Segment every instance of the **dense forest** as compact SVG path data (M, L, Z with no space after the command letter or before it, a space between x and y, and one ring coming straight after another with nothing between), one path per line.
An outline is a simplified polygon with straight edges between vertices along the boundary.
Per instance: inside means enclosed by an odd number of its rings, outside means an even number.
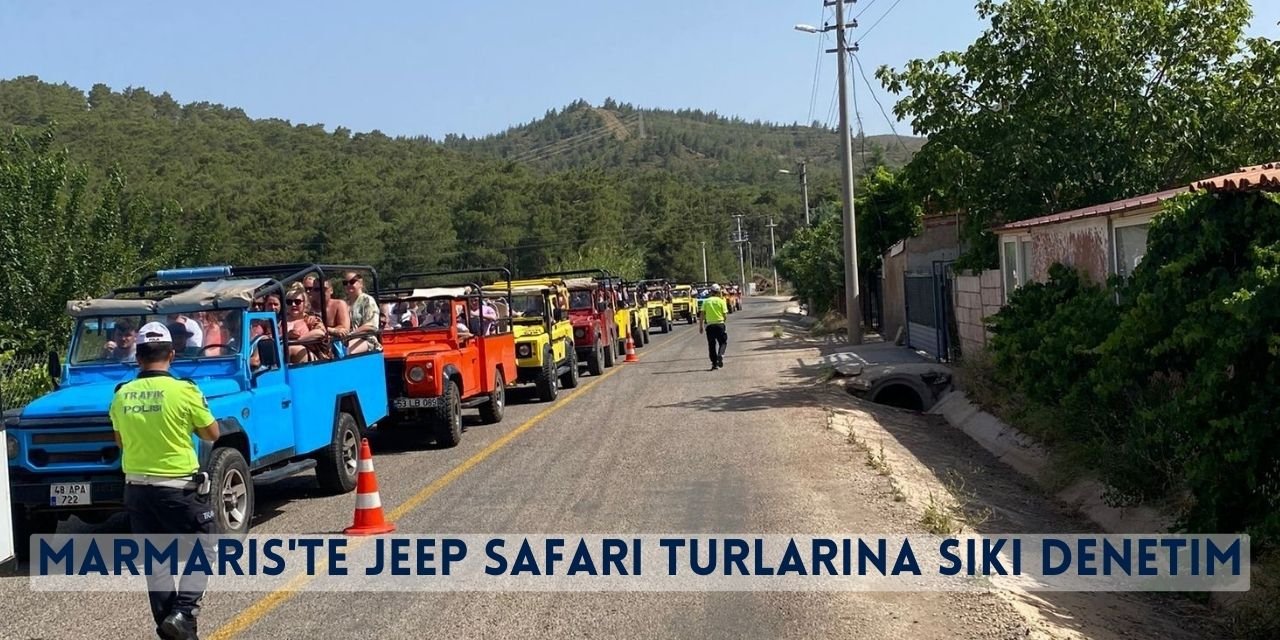
M476 139L448 135L444 141L446 147L530 163L546 169L559 170L589 167L646 169L659 168L719 184L763 183L778 179L778 168L788 168L795 161L808 160L810 173L835 181L840 140L836 131L819 125L777 125L741 120L699 110L672 111L640 108L608 99L598 109L581 99L560 110L549 110L542 119L510 128L502 133ZM894 169L905 165L924 142L923 137L865 136L857 131L854 143L855 161L860 165L879 162Z
M240 109L207 103L179 104L168 95L137 88L116 91L99 84L88 91L26 77L0 82L0 129L34 137L51 129L54 147L66 147L71 161L84 167L91 190L100 190L113 168L124 181L123 193L169 207L192 260L244 262L322 260L367 262L392 272L464 264L511 264L522 274L576 259L577 254L616 255L620 264L639 264L649 276L701 277L701 243L705 240L711 276L724 279L736 271L736 254L728 239L733 214L743 214L758 265L768 264L768 217L774 215L783 238L804 219L798 182L777 171L809 158L811 199L835 192L835 134L823 129L752 124L699 112L642 111L610 101L598 109L580 101L527 125L482 140L405 138L269 119L251 119ZM895 154L870 137L858 144L874 162L901 162L902 148ZM608 134L580 145L581 135L602 129ZM639 135L639 114L645 113L645 136Z

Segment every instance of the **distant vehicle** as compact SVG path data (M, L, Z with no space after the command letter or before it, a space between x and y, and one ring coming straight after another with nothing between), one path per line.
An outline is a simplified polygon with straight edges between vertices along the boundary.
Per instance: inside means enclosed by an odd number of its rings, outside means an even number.
M480 269L408 274L398 277L379 295L379 302L391 307L392 326L383 332L387 390L392 409L388 427L420 429L423 436L446 448L458 445L463 433L462 410L477 407L484 423L499 423L504 416L507 381L516 376L517 368L510 310L509 273L506 269ZM509 289L504 293L484 292L479 282L468 282L460 276L477 276L487 273L502 273L502 280L495 284ZM453 280L443 286L418 286L444 278Z
M574 343L579 363L585 363L590 374L594 376L602 375L604 369L613 367L620 355L624 355L624 330L619 327L615 311L616 303L610 275L604 269L589 269L548 273L538 277L564 277L569 293L569 316L573 329Z
M547 402L557 399L560 386L571 390L579 385L578 361L568 309L568 290L562 278L536 278L509 282L509 288L503 285L490 285L483 288L486 294L498 294L504 291L510 292L512 322L514 331L518 383L535 385L540 400Z
M671 286L666 279L650 279L640 281L637 285L638 290L645 301L651 325L655 325L661 329L662 333L667 333L671 331L674 314Z
M675 285L672 289L672 307L674 319L682 319L688 324L694 324L697 320L697 309L695 299L695 294L692 285Z
M172 375L193 381L201 390L219 424L220 438L212 444L196 440L202 469L211 475L216 529L223 534L247 533L254 513L254 488L313 468L321 488L332 494L355 489L359 442L365 431L388 414L383 355L379 350L348 355L350 343L378 335L365 333L322 343L305 343L292 339L275 313L258 309L256 301L288 291L290 286L313 274L322 282L337 271L363 272L377 291L377 273L369 266L296 264L253 267L212 266L163 270L145 277L137 286L117 289L100 298L69 301L66 310L76 320L65 365L52 353L48 369L57 389L27 404L17 415L6 415L14 520L22 534L18 550L26 548L26 534L54 531L58 521L74 515L87 522L99 522L122 509L124 481L108 412L117 384L134 379L139 368L132 358L132 334L146 322L184 321L183 316L204 316L224 329L222 343L177 350ZM306 350L315 360L292 364L290 356Z
M631 332L633 343L637 348L643 347L649 343L651 326L649 311L643 296L635 282L622 282L620 287L623 305L628 310L630 318Z

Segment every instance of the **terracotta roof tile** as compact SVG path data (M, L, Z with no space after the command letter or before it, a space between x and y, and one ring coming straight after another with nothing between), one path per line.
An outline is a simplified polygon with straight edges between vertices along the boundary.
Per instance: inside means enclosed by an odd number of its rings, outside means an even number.
M1128 212L1147 207L1164 201L1189 191L1188 187L1180 187L1151 194L1147 194L1113 202L1101 204L1064 212L1009 223L993 228L996 232L1020 229L1081 219Z
M1192 185L1192 190L1219 193L1262 191L1280 191L1280 163L1270 163L1249 167L1241 168L1238 172L1199 181Z

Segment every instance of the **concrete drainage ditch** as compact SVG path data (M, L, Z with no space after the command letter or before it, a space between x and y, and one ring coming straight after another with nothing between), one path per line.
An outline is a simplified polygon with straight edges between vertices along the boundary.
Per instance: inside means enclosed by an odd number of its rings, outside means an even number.
M857 397L888 406L919 412L929 411L952 387L951 371L943 365L931 363L910 363L908 364L870 365L853 364L836 366L835 376L845 379L845 387L848 392Z

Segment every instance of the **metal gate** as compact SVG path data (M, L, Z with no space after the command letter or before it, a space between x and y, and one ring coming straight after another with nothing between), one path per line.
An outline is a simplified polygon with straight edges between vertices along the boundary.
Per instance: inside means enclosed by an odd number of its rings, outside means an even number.
M951 352L952 312L952 276L949 261L934 261L930 272L925 273L917 272L904 274L905 312L907 323L907 346L925 352L941 362L949 361Z

